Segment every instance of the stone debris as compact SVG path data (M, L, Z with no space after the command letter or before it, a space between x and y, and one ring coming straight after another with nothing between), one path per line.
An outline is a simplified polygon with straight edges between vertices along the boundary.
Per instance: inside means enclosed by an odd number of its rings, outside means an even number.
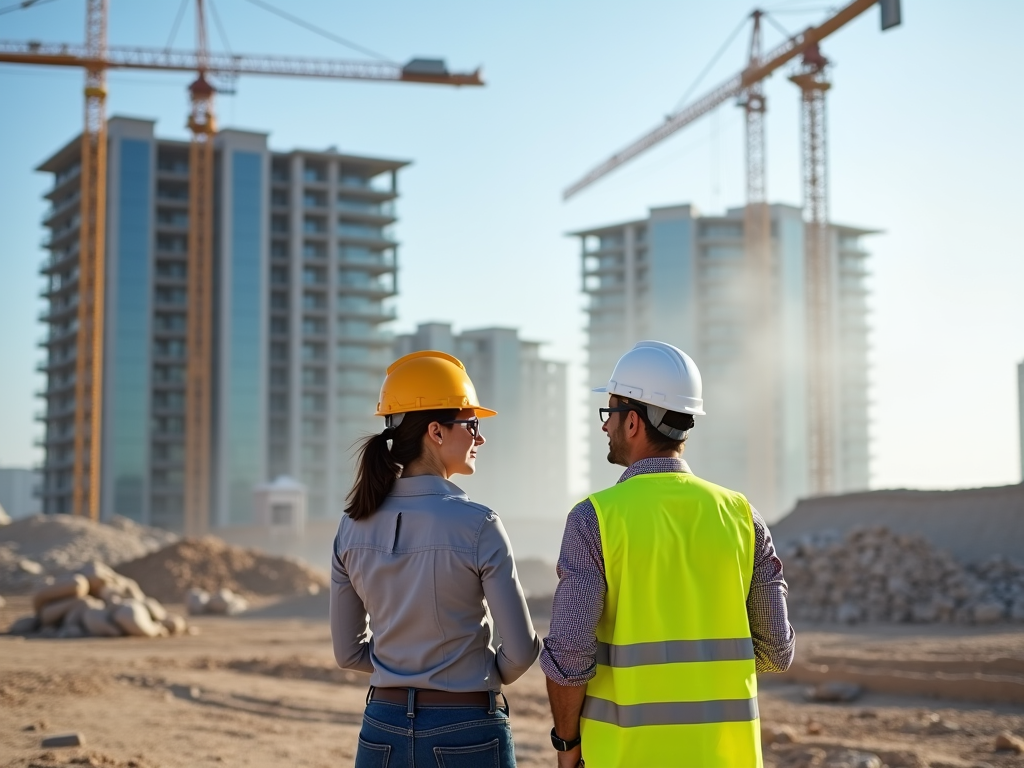
M798 740L794 729L787 725L768 725L762 724L761 731L761 740L764 745L781 744L787 744L794 743Z
M249 604L246 599L225 588L219 590L212 595L201 588L192 588L187 592L185 602L187 612L191 615L236 615L248 610Z
M227 590L241 597L299 595L310 594L311 588L324 589L329 584L326 575L297 560L233 546L213 537L199 539L184 539L156 552L118 567L118 573L134 578L145 593L163 602L189 601L188 591L194 589L206 591L213 602L220 591Z
M1003 731L998 734L995 741L995 751L1012 751L1019 754L1024 753L1024 740L1014 735L1008 731Z
M31 598L36 614L18 619L8 630L8 634L67 639L87 637L162 637L187 634L189 627L183 617L169 613L157 600L146 596L135 581L119 574L102 562L92 562L84 565L79 572L56 579L40 588Z
M865 622L886 622L990 624L1006 621L1024 621L1024 563L997 555L979 564L963 565L945 552L936 549L922 537L898 535L883 527L850 530L845 537L827 533L811 534L782 548L781 553L790 590L789 605L793 617L798 620L855 624Z
M839 681L828 681L806 688L804 692L804 697L807 701L824 702L851 702L860 697L863 692L862 687L857 684Z
M81 733L73 732L72 733L58 734L42 739L41 745L43 748L74 747L84 746L85 742L84 736Z

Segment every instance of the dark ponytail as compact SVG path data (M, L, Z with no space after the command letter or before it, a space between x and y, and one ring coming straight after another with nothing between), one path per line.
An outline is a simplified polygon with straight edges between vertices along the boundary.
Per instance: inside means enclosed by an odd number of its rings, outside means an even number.
M347 497L346 513L354 520L366 518L378 509L392 489L403 468L420 457L423 447L422 438L430 423L450 421L458 417L459 409L444 409L406 413L399 427L389 427L381 433L369 436L363 440L359 449L357 474L355 482Z

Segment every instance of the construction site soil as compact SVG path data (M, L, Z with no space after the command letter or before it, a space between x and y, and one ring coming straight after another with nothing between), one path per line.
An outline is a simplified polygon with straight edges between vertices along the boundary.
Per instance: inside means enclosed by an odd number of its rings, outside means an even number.
M366 676L337 669L332 656L325 593L267 602L241 617L197 617L200 635L183 639L45 640L0 636L0 765L20 768L83 765L147 768L217 764L228 766L351 766L367 688ZM823 767L1007 768L1024 764L1024 756L1011 749L996 749L1024 736L1024 632L1015 626L888 625L798 626L798 660L791 674L761 677L760 705L764 728L766 765L781 768ZM547 734L551 725L541 671L535 666L508 690L517 755L521 767L555 765ZM856 682L865 690L855 702L831 703L805 700L807 688L824 682ZM67 732L81 733L85 745L74 748L42 748L44 737ZM0 612L0 627L29 610L28 597L13 597Z

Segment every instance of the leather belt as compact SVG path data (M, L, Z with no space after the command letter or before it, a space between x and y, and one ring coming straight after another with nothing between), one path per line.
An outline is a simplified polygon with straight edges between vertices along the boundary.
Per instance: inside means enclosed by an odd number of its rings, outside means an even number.
M490 707L492 699L488 692L453 692L425 689L413 689L415 705L424 707L437 706L475 706ZM405 705L409 701L410 689L394 687L372 687L367 701L380 701Z

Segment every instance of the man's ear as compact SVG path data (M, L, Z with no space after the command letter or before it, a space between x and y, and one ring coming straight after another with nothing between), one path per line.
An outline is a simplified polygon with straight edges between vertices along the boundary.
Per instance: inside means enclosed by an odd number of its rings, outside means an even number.
M630 430L633 430L635 434L639 434L640 430L642 427L639 415L636 411L630 410L627 415L630 421L628 426Z

